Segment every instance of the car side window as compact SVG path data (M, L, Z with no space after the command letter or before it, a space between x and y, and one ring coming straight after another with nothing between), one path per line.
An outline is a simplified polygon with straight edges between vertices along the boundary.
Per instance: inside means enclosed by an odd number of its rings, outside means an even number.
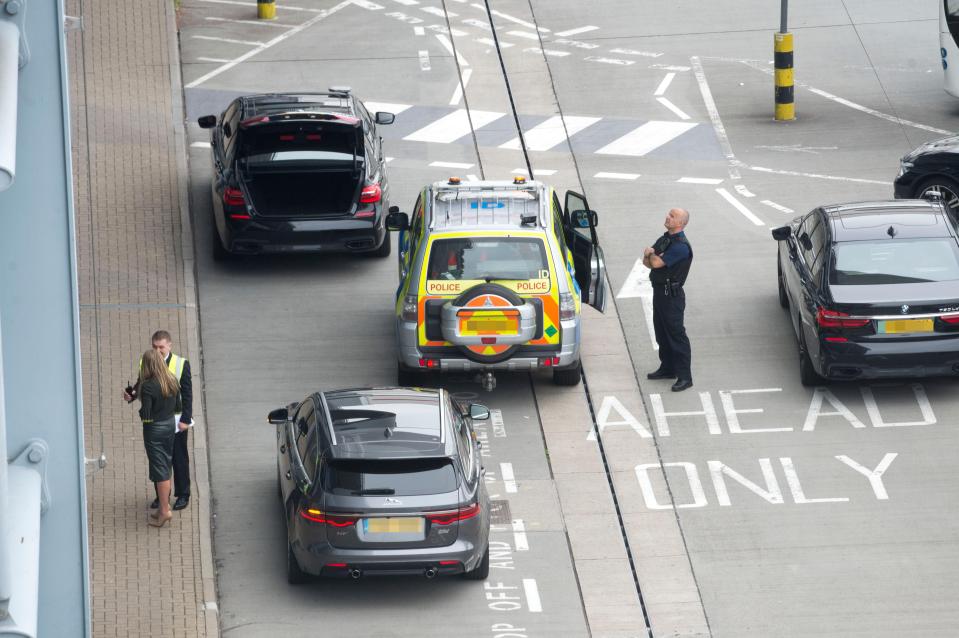
M826 238L825 227L821 222L814 230L810 238L812 245L813 260L810 264L811 271L814 277L818 279L822 272L823 265L825 261L827 251L825 249Z
M367 143L372 151L375 153L376 147L376 132L375 125L369 113L365 107L361 102L357 101L357 110L363 122L363 128Z
M238 102L234 102L224 115L223 120L224 124L229 123L230 135L228 136L224 133L223 155L225 164L228 166L232 165L233 160L237 144L236 143L239 137L239 119L240 111Z
M814 211L804 220L799 229L798 235L799 245L801 251L806 265L811 269L815 261L816 253L816 247L813 242L813 237L818 227L818 217Z
M307 450L308 436L311 430L311 425L315 425L314 408L313 401L311 398L306 400L298 411L294 422L295 444L300 457L301 461L305 459Z
M457 441L460 457L466 480L470 481L474 475L475 451L470 429L466 421L455 406L450 406L449 411L452 416L454 427L456 431Z
M563 211L562 206L555 192L554 191L552 199L553 230L561 250L564 261L568 260L567 249L563 227Z
M424 214L423 197L421 193L418 197L414 206L410 223L410 228L407 233L408 237L408 249L406 253L405 260L407 269L409 269L419 245L423 228L424 218Z

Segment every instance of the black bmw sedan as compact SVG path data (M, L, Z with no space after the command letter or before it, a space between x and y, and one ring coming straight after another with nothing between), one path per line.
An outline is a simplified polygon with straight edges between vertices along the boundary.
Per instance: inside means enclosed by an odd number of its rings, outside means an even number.
M793 220L791 224L771 231L779 244L777 260L780 305L789 310L798 344L800 375L803 385L815 385L830 379L859 379L948 375L959 376L959 236L941 201L899 200L823 206Z
M954 219L959 219L959 136L949 137L925 143L901 158L899 172L894 182L894 194L897 199L923 198L932 193L938 193L945 203Z

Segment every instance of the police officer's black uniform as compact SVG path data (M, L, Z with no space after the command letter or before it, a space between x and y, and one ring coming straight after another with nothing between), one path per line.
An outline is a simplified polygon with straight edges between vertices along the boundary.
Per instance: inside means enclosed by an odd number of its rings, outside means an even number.
M691 246L683 231L672 235L667 232L656 241L652 249L667 265L650 270L650 279L653 289L653 321L656 340L659 347L660 369L649 374L648 378L678 378L673 390L683 390L692 385L691 366L691 348L684 326L685 296L683 287L690 269L693 257Z

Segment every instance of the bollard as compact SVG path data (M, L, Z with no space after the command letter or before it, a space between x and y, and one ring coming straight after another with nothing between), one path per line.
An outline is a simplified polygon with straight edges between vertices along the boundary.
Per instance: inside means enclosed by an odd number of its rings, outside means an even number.
M264 19L271 20L276 18L276 13L275 0L257 0L258 19Z
M774 41L775 93L775 121L790 121L795 119L793 63L793 39L791 33L780 32L775 34Z

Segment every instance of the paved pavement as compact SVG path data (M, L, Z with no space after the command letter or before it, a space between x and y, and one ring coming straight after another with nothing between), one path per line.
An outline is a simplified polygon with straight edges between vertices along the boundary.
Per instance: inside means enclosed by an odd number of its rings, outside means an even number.
M218 636L209 527L210 518L202 392L195 398L196 426L191 438L194 477L191 504L161 530L147 526L147 505L153 496L135 408L120 400L120 390L133 378L137 361L154 329L165 328L173 334L175 350L192 360L194 388L202 388L190 231L185 203L185 153L180 122L179 64L172 2L164 0L85 2L67 1L66 14L82 17L84 29L68 33L72 132L75 185L85 436L88 459L106 454L107 466L88 477L89 553L93 636Z

